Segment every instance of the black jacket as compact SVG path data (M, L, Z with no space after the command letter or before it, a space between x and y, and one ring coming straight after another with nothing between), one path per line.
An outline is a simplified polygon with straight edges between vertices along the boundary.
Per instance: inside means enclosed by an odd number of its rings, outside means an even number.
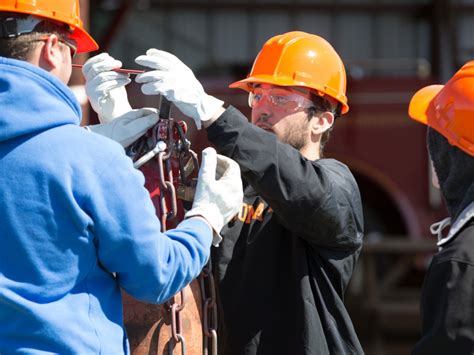
M470 219L462 228L433 258L425 279L422 291L421 305L422 325L422 337L413 350L413 355L435 355L439 354L468 355L474 354L474 219Z
M474 354L474 157L452 145L446 138L435 130L429 127L427 137L429 153L439 181L441 192L450 216L453 221L449 232L445 237L440 231L438 245L441 249L433 258L425 278L421 299L422 333L421 339L416 345L413 351L414 355L430 354L436 355L446 354L461 355Z
M214 271L217 278L222 320L219 329L219 342L220 354L312 354L316 355L335 354L362 354L363 352L343 302L344 292L352 273L362 245L363 214L358 187L348 168L337 160L327 159L309 161L289 145L280 143L274 135L250 124L240 112L231 107L208 129L208 137L220 153L232 158L239 163L246 186L243 206L240 215L222 230L223 240L219 248L214 249Z

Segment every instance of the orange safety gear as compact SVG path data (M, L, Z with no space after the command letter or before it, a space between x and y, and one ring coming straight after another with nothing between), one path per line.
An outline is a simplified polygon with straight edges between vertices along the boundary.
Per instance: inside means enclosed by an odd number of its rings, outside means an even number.
M77 53L94 51L98 49L98 45L83 27L83 23L80 16L79 0L2 0L0 3L0 12L10 12L27 14L44 19L67 24L72 32L70 38L77 42Z
M250 92L254 83L264 83L282 86L296 86L308 88L322 96L327 95L342 104L342 113L347 113L349 109L346 94L346 72L341 59L332 46L324 39L315 35L298 31L293 31L270 38L264 45L255 60L251 71L247 78L230 84L229 88L239 88Z
M409 105L409 116L413 119L431 127L440 133L448 140L450 144L456 146L468 154L474 157L474 61L470 61L463 66L445 85L430 85L419 90L412 98Z

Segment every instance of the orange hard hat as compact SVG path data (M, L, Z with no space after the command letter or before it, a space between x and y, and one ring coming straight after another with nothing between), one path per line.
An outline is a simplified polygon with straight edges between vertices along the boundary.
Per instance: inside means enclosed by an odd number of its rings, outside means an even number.
M342 106L342 113L348 112L349 108L346 95L346 72L341 59L332 46L324 39L319 36L299 31L295 31L271 37L264 45L255 60L251 71L247 78L230 84L229 88L239 88L247 91L251 91L253 83L264 83L282 86L295 86L304 87L314 91L323 96L327 95L339 102Z
M63 23L68 25L72 31L71 38L77 42L77 53L94 51L98 49L98 46L94 39L90 36L84 28L80 15L79 0L0 0L0 12L11 12L27 14L44 19Z
M448 140L450 144L456 146L468 154L474 157L474 61L470 61L463 66L445 85L430 85L419 90L412 98L409 105L409 116L413 119L431 127L440 133Z

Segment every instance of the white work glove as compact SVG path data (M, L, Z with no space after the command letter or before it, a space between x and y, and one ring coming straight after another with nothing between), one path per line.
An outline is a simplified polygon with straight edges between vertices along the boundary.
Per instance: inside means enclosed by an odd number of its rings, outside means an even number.
M144 134L150 128L158 122L159 118L157 109L151 108L144 108L132 110L110 122L87 126L86 129L114 140L121 144L125 148L129 146Z
M82 68L83 74L86 80L85 89L91 105L95 112L96 112L101 123L107 123L128 112L132 109L129 103L125 87L131 80L128 74L119 73L111 70L122 67L122 63L106 53L102 53L89 59Z
M142 92L146 95L162 95L175 104L180 111L194 120L198 129L201 129L201 121L206 121L211 119L223 105L223 101L216 98L205 93L204 89L191 70L175 56L170 53L152 48L146 51L146 55L142 55L134 59L136 63L156 70L146 72L138 75L135 79L137 83L143 84L141 88Z
M214 232L213 245L217 246L222 239L220 232L223 226L227 223L240 211L243 199L243 190L239 166L236 162L229 158L217 154L214 148L208 147L202 151L202 161L198 177L198 180L192 208L185 214L185 218L189 218L195 216L203 217L210 225Z

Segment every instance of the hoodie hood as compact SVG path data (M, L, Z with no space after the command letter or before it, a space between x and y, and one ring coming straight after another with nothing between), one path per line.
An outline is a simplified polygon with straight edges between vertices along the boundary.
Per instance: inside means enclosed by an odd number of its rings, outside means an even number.
M446 204L447 209L452 220L456 220L462 211L474 202L474 157L469 155L460 149L450 144L445 137L429 126L428 131L427 140L429 153L439 181L441 191Z
M40 68L23 61L1 57L0 59L0 142L65 124L79 124L81 115L81 108L73 94L67 86L54 76Z

